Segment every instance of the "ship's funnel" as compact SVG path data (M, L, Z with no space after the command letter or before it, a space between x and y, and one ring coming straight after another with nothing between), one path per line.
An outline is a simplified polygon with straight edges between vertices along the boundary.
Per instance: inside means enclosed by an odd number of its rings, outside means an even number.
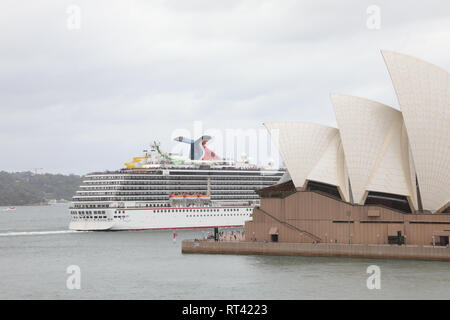
M212 139L212 137L207 135L203 135L195 141L192 139L181 136L178 137L174 139L175 141L190 144L190 159L193 160L205 160L218 159L218 157L205 146L206 142ZM211 159L211 152L213 156Z

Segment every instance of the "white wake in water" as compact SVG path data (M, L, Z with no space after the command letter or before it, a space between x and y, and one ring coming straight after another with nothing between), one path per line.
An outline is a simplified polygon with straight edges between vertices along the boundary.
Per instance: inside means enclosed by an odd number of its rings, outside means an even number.
M0 233L0 236L19 236L38 235L43 235L62 234L77 233L84 232L88 232L90 231L85 231L67 230L59 230L55 231L38 231L18 232L10 232Z

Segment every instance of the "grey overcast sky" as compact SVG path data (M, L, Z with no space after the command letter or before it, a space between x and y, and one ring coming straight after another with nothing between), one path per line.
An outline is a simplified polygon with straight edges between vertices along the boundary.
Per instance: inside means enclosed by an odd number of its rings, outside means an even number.
M398 103L380 51L386 49L412 55L450 71L450 1L326 1L204 0L176 1L166 0L44 1L2 0L0 4L0 170L21 171L44 167L43 172L84 174L92 171L119 168L154 140L160 140L166 150L172 148L171 136L176 129L192 130L194 121L202 121L204 128L261 129L264 121L307 121L336 126L329 94L333 92L362 96L398 108ZM374 16L366 11L373 4L380 8L380 29L368 29L367 20ZM80 9L79 29L73 27L73 5Z

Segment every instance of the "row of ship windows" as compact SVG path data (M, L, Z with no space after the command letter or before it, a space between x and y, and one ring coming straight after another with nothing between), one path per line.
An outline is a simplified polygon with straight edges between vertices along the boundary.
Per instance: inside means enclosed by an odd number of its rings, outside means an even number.
M73 197L74 199L77 198L85 199L88 197L93 200L102 198L102 199L106 198L110 198L112 202L112 200L138 200L142 199L165 200L169 200L169 195L164 193L158 194L138 195L140 194L120 195L116 194L110 195L105 195L96 193L98 194L92 195L82 194L78 194ZM225 197L236 197L260 198L255 192L242 192L230 193L225 194L212 194L210 199L217 199Z
M87 184L110 184L108 185L117 184L123 185L130 184L176 184L191 183L195 183L195 182L204 184L207 180L206 178L202 180L194 180L180 177L172 179L163 179L159 178L133 181L134 180L109 180L105 181L101 180L83 180ZM211 183L215 183L219 182L226 183L231 180L238 181L277 181L281 178L278 176L274 177L260 176L255 177L240 177L237 179L234 177L216 177L218 178L211 177L210 179Z
M74 208L107 208L110 206L107 204L74 204ZM152 203L148 204L148 203L144 205L146 206L144 207L170 207L170 204L168 203ZM140 206L143 206L144 204L140 204ZM247 205L245 204L239 204L242 205Z
M163 197L155 195L151 196L139 197L114 197L110 196L100 197L91 196L88 198L81 197L79 196L73 197L73 201L124 201L141 200L139 201L146 200L167 200L167 196ZM221 199L229 199L230 197L234 199L238 198L245 199L259 199L259 196L255 194L255 195L248 194L246 195L219 195L221 196L215 195L211 196L211 198L216 200Z
M194 217L217 216L250 216L250 213L236 213L234 214L214 214L198 215L186 215L186 217Z
M206 217L217 216L250 216L250 213L235 213L233 214L213 214L193 215L186 215L186 217L203 217L208 216ZM107 216L87 216L79 217L75 216L72 218L76 220L79 219L107 219ZM115 219L123 219L126 217L122 216L114 216ZM112 219L108 219L109 222Z
M97 192L81 191L77 191L77 195L82 196L102 196L107 195L118 196L125 195L123 196L132 195L138 195L136 196L145 195L167 195L167 192L163 191L150 191L152 192L144 191L140 191L116 192L118 191L112 192L103 192L101 191ZM216 191L211 195L214 196L214 195L235 194L239 195L246 194L255 194L254 190L226 190L222 191ZM185 191L188 192L190 191Z
M204 179L216 179L227 178L223 176L238 176L243 177L241 176L247 177L251 176L252 177L279 177L283 175L282 171L281 173L271 174L260 174L256 173L250 174L239 174L235 175L227 173L228 174L201 174L195 175L197 174L187 175L183 174L177 175L172 174L170 175L163 175L159 174L146 176L128 176L124 177L114 176L101 177L95 176L87 176L83 179L90 180L147 180L164 179L169 180L174 179L178 180L179 179L195 179L199 180Z
M101 219L109 221L112 221L113 219L106 216L87 216L79 217L75 216L71 218L74 220L76 220L81 219L79 220L88 219L92 219L94 220ZM119 219L125 219L125 217L114 216L114 218Z
M89 188L98 187L106 189L111 189L115 190L120 189L136 189L136 186L143 186L148 188L150 187L165 188L169 189L174 188L194 188L204 189L208 186L204 183L200 183L196 184L188 182L183 183L178 182L170 183L140 183L134 182L136 183L84 183L80 186L83 188ZM229 187L241 186L244 187L248 186L251 187L261 185L272 185L278 181L250 181L246 182L236 181L232 181L225 183L210 183L211 188L215 188L219 189Z
M219 212L219 209L161 209L159 210L155 210L153 211L158 213L161 212L177 212L175 213L182 212ZM70 211L70 214L75 215L77 214L77 212L80 214L106 214L106 212L104 211L97 211ZM225 207L224 212L236 212L240 210L237 208L226 208ZM116 214L119 213L125 213L125 211L124 210L120 210L115 212ZM252 208L246 208L245 211L250 212L252 211Z
M73 206L76 208L107 208L110 206L107 204L88 204L84 205L76 204ZM163 204L157 203L159 204L149 204L151 205L146 204L146 207L168 207L171 205L169 204Z
M184 182L164 183L166 184L158 183L142 183L138 182L130 183L87 183L85 182L79 187L84 188L93 188L98 187L106 189L116 190L123 189L136 189L135 185L136 186L141 186L148 187L145 189L151 189L151 187L171 189L176 188L184 188L203 189L207 188L207 184L203 183L194 184L189 182L183 183ZM263 181L260 180L256 181L249 181L245 182L239 181L231 181L226 183L222 182L220 184L214 183L210 184L211 188L222 189L222 188L239 186L246 187L255 187L261 185L271 185L275 184L278 180L270 181Z
M206 190L209 188L205 185L193 185L189 184L171 185L165 185L157 184L149 186L150 185L131 185L123 186L125 185L115 186L111 186L107 187L99 185L93 186L86 185L82 185L79 187L83 189L96 190L174 190ZM210 185L210 189L216 190L241 189L250 189L259 188L268 185L272 185L274 182L257 182L259 183L245 184L237 184L231 183L227 185Z
M80 188L90 189L99 188L102 190L121 190L126 189L130 190L149 189L169 189L167 190L176 189L198 189L207 190L207 184L177 183L164 184L158 183L138 183L122 184L124 183L116 184L95 184L83 183ZM275 184L278 181L252 181L245 183L240 183L237 181L232 181L225 184L224 183L218 184L210 184L210 188L215 189L238 188L248 188L257 187Z
M282 173L270 175L262 175L257 172L255 173L244 173L240 172L234 173L220 173L218 172L214 174L207 174L203 173L197 174L188 174L190 175L182 174L161 175L145 176L110 176L86 176L85 179L88 180L143 180L166 179L168 180L173 179L197 179L202 178L198 176L201 176L205 179L209 178L212 179L227 179L223 176L235 176L267 177L281 177Z
M104 211L78 211L79 214L88 214L86 215L95 214L106 214L106 212ZM70 214L75 215L77 214L77 211L70 211Z
M133 186L135 185L124 185L108 187L100 186L96 186L82 185L81 188L89 189L110 190L143 190L166 189L196 189L207 190L207 186L204 184L193 185L193 184L176 185L158 184L152 184L151 186L145 185ZM233 187L233 184L228 185ZM254 186L252 184L248 186Z
M107 216L86 216L80 217L74 216L73 218L74 220L81 219L104 219L108 221L112 221L112 219L107 219ZM124 218L122 217L116 217L116 216L113 218Z
M155 210L154 212L158 213L167 212L173 212L178 213L178 212L182 213L189 212L219 212L219 209L163 209L159 210ZM236 208L227 208L229 209L224 209L225 212L238 211L240 210ZM248 211L252 211L252 208L247 208L244 210Z
M109 208L109 205L107 204L86 204L88 205L78 206L80 205L75 205L75 207L90 208Z
M86 186L81 186L81 188L88 190L162 190L173 190L171 189L180 190L198 190L203 191L207 190L207 186L203 185L195 186L186 185L176 186L161 185L157 186L143 186L135 187L131 186L111 187ZM251 190L265 186L262 184L251 184L239 186L239 185L230 184L226 186L220 185L222 186L211 186L210 189L213 190Z

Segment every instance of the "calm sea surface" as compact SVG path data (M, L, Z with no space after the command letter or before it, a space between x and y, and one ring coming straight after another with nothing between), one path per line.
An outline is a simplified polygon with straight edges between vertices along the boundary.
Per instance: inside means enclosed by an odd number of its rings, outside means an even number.
M181 240L203 237L205 231L178 231L179 237L177 243L172 242L172 231L72 232L67 230L68 223L67 204L52 206L18 207L15 211L4 211L0 207L0 299L7 299L417 299L450 299L450 263L417 261L263 256L204 255L181 254ZM65 282L69 276L66 272L69 265L78 265L81 271L81 290L68 290ZM381 270L381 289L369 290L365 284L369 275L366 271L369 265L378 265Z

